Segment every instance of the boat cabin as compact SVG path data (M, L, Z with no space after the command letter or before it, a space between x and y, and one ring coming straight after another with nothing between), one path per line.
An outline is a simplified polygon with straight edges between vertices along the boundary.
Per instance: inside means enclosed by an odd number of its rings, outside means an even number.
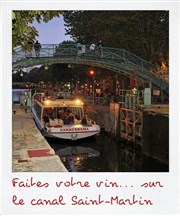
M36 114L39 119L47 126L53 127L55 126L60 127L65 124L76 124L80 123L84 116L83 103L78 99L55 99L49 96L45 98L44 94L36 94L34 98L34 109L36 110Z

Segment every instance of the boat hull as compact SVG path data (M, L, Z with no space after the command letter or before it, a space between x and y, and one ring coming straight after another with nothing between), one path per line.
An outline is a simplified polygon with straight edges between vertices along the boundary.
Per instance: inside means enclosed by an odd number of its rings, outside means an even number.
M82 132L69 132L65 133L59 132L48 132L44 130L43 134L45 137L54 138L66 139L71 140L75 140L91 137L99 134L99 131Z
M64 125L61 127L44 127L42 123L38 118L34 110L32 109L34 119L39 129L44 137L55 138L63 139L74 140L82 139L94 136L99 134L100 132L100 128L98 125L94 124L90 126L79 124L68 125Z

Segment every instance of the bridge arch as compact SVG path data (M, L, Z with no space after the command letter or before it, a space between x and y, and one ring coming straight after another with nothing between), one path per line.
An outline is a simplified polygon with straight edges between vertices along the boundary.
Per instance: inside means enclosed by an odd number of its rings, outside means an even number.
M15 55L13 55L13 61L12 70L18 70L22 68L31 67L37 65L53 64L58 63L74 64L87 65L107 69L114 72L124 75L128 77L132 77L132 76L136 78L140 81L145 83L149 82L153 85L162 90L168 95L169 93L169 83L154 72L155 66L149 62L146 61L141 58L134 55L122 49L118 49L106 47L103 47L103 58L100 54L100 50L98 48L94 51L90 50L90 45L84 45L84 50L79 48L74 44L68 44L64 45L63 44L59 45L42 45L40 52L40 56L37 58L34 51L30 52L24 51L20 48L15 50Z

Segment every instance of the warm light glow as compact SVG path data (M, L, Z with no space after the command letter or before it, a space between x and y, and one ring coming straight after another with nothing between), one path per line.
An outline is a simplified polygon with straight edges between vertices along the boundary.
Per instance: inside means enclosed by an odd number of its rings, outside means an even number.
M46 100L45 102L44 100L45 105L46 105L50 104L50 100Z
M72 68L71 64L68 64L68 68Z
M81 124L77 124L73 126L76 128L81 128L83 126Z
M77 156L76 159L78 161L80 161L80 157Z
M92 69L90 72L90 75L94 75L94 71Z
M84 103L80 100L78 99L75 101L77 105L83 105Z
M78 98L76 101L77 104L80 104L81 102Z
M161 62L162 65L161 66L162 71L164 72L168 69L167 68L164 62Z

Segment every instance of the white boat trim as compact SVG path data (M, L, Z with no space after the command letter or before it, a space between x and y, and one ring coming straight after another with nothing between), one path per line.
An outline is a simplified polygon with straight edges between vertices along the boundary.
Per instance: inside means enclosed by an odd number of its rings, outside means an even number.
M65 107L65 109L70 108L74 109L76 111L79 109L80 112L84 113L82 105L71 105L76 102L72 100L63 99L57 100L48 101L47 105L44 101L41 101L37 100L33 97L34 101L32 109L33 114L35 122L42 133L44 137L52 137L56 138L65 139L75 140L85 138L92 136L97 135L100 133L100 126L98 125L93 121L90 121L93 123L90 125L86 125L82 124L79 122L75 124L53 125L49 124L51 123L45 124L47 123L42 122L43 115L46 109L49 108L51 109L52 107L56 109L56 112L60 107L60 109ZM40 112L40 117L38 117L34 104L38 104L38 108L37 108ZM64 104L63 100L64 101L66 102ZM42 93L37 93L40 94Z

